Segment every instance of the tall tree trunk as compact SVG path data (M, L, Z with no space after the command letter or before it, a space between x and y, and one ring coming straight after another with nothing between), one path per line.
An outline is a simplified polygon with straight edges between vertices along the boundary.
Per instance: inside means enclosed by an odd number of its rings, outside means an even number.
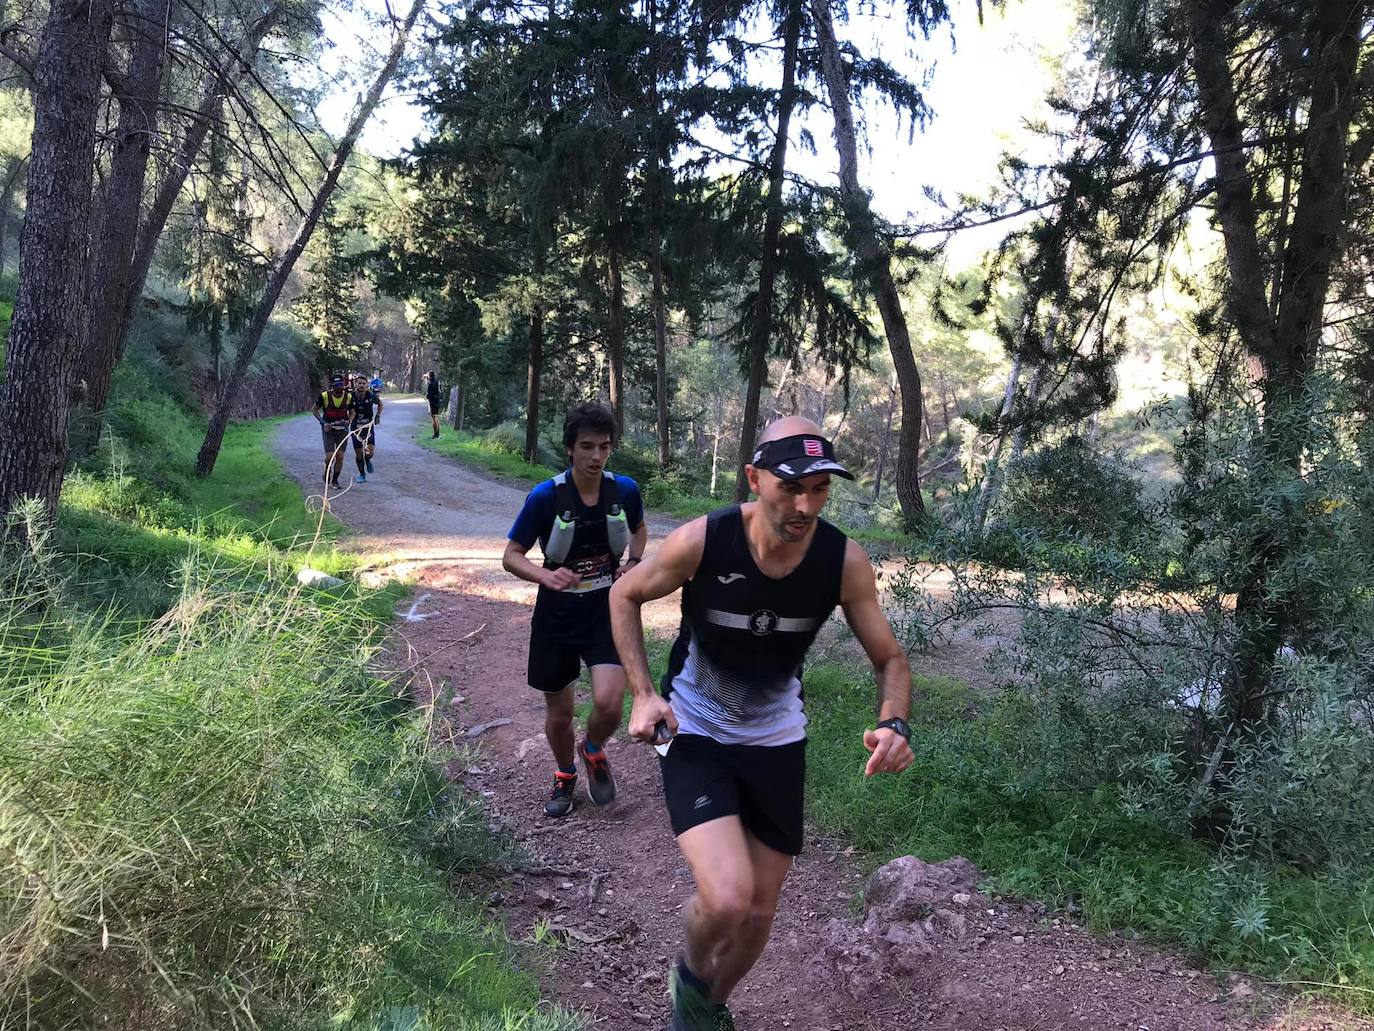
M662 257L662 235L660 225L654 224L650 236L656 366L656 404L658 447L658 461L660 469L666 469L671 461L671 452L669 430L669 408L667 354L666 309Z
M607 349L609 369L609 399L619 432L625 433L624 408L624 371L625 315L623 282L619 249L613 245L608 252L608 282L609 308L607 328Z
M8 515L23 498L34 497L44 506L46 519L55 515L68 452L68 424L75 365L82 338L87 249L89 245L96 127L101 65L113 21L111 0L54 0L39 39L34 69L34 116L28 208L22 232L18 289L8 341L5 382L0 389L0 517Z
M0 273L3 273L6 263L5 259L8 245L8 231L14 196L29 160L27 155L17 159L6 178L3 190L0 194Z
M1216 158L1216 215L1223 234L1229 276L1226 297L1229 311L1245 346L1262 363L1265 413L1254 461L1257 478L1266 478L1266 469L1298 469L1310 437L1310 410L1304 394L1323 320L1331 269L1340 252L1340 229L1349 213L1347 147L1361 32L1368 9L1363 0L1332 0L1317 6L1303 50L1309 55L1311 87L1298 193L1279 272L1282 278L1276 320L1272 316L1264 285L1253 182L1249 172L1231 70L1226 4L1200 0L1187 6L1193 66L1204 123ZM1236 618L1238 633L1232 668L1222 687L1222 723L1231 729L1221 737L1213 770L1230 767L1228 734L1246 736L1262 730L1273 717L1268 695L1275 654L1289 629L1290 591L1274 579L1286 547L1286 519L1279 513L1246 542L1249 572L1237 591Z
M654 119L652 150L652 166L649 178L651 225L649 244L655 343L656 405L659 468L665 470L671 461L671 443L669 435L669 408L667 352L666 305L663 264L663 244L662 233L666 207L668 155L661 108L660 89L663 67L662 61L655 60L652 75L650 103ZM665 42L659 38L658 5L654 1L650 6L650 44L656 56L662 54Z
M890 446L897 388L895 378L890 387L887 408L884 432L880 444L875 480L873 500L875 504L880 501L887 454Z
M1021 354L1014 354L997 420L997 430L986 463L977 496L969 513L965 531L975 536L981 536L1000 471L1001 454L1008 436L1010 422L1022 365Z
M208 71L202 82L196 111L187 121L186 133L163 179L157 184L148 213L137 229L135 246L124 267L105 279L113 288L107 303L94 311L96 322L81 359L81 376L87 384L84 406L97 416L107 404L113 371L127 350L128 333L147 278L162 231L208 133L224 94L251 69L262 41L282 17L285 6L276 1L253 24L224 69Z
M896 492L904 521L909 529L925 519L925 510L920 490L918 467L923 406L921 381L896 285L891 274L889 251L879 238L868 195L861 187L858 176L857 143L850 98L849 78L834 31L829 0L811 0L822 64L834 120L834 136L840 164L840 192L846 208L851 242L872 285L900 386L902 416L896 466Z
M287 279L305 247L329 200L365 124L380 100L402 57L408 37L425 4L425 0L416 0L397 32L389 53L330 160L323 179L309 209L290 243L269 274L264 291L240 344L230 376L219 397L196 462L196 475L206 477L212 472L234 404L268 321Z
M526 404L526 431L523 457L529 464L537 464L539 456L539 420L540 390L542 378L544 333L543 314L541 310L535 310L529 317Z
M783 211L783 193L790 122L797 98L796 77L798 48L802 19L801 0L794 0L789 9L784 28L784 51L782 80L778 106L778 124L769 164L769 181L754 316L747 345L749 368L736 473L734 501L744 501L750 492L743 467L752 461L758 429L760 396L766 370L768 347L772 332L772 308L778 262L778 241L781 231Z
M107 400L115 362L103 359L116 352L119 343L112 338L124 322L112 314L123 310L131 288L132 262L151 144L157 131L159 103L164 72L166 48L161 27L165 24L170 0L144 0L128 23L131 37L129 64L116 95L119 107L110 166L94 219L88 294L90 300L81 372L88 378L83 391L85 418L78 417L72 444L79 455L93 451L99 435L99 415ZM89 360L94 355L105 356L99 361ZM89 404L98 396L99 408Z

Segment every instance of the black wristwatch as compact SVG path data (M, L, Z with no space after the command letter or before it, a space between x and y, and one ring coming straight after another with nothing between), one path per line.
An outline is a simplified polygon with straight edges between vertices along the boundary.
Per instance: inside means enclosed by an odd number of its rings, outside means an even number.
M892 730L904 738L909 746L911 739L911 729L906 720L898 717L894 717L882 721L876 725L880 729L884 728Z

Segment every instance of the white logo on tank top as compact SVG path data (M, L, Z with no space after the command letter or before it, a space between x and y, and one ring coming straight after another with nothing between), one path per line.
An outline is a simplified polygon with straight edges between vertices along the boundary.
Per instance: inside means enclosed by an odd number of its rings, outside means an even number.
M736 572L725 575L718 575L717 580L723 585L728 585L740 580L745 579L745 575L741 573Z
M753 613L749 618L749 628L755 636L766 636L774 631L778 627L779 617L772 610L762 609Z

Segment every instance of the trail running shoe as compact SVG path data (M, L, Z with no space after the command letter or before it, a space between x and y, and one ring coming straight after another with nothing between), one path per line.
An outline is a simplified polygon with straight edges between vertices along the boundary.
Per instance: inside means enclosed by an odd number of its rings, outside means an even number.
M578 752L585 765L589 780L588 787L589 795L593 803L599 806L609 805L616 798L616 786L603 748L594 753L588 751L585 740L578 745Z
M731 1012L727 1006L723 1004L717 1004L714 1013L714 1031L737 1031L737 1029Z
M358 474L354 479L354 483L361 484L366 482L366 474Z
M553 791L545 806L546 815L557 817L563 817L569 814L573 807L573 798L577 780L577 774L566 774L560 771L555 771L555 782Z
M365 459L366 473L373 473L373 463L371 457Z
M681 963L674 965L670 976L669 989L672 1006L672 1017L669 1031L718 1031L717 1014L707 995L683 977Z

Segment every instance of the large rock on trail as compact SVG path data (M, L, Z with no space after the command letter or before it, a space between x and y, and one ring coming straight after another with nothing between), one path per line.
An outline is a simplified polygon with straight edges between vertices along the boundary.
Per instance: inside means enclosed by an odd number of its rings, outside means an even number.
M945 940L962 938L967 931L969 910L987 906L987 900L976 891L982 873L968 860L959 856L933 865L910 855L892 861L874 872L865 888L865 920L861 926L834 919L824 927L821 961L841 977L856 998L876 990L885 981L895 976L916 974Z

